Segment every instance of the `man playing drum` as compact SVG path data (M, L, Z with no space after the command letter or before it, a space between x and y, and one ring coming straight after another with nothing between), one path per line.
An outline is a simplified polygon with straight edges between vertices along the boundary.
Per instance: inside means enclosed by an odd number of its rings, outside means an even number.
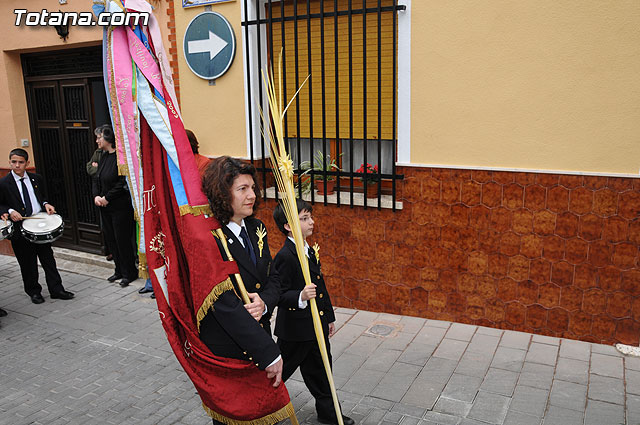
M24 238L21 231L21 222L44 210L49 215L55 214L55 208L46 201L43 177L37 174L25 172L29 164L28 154L24 149L16 148L10 152L9 157L11 172L0 180L0 217L3 221L10 218L14 225L13 233L10 238L12 247L19 264L23 280L25 292L29 295L33 303L38 304L45 302L40 292L42 288L38 282L38 275L37 260L39 259L45 273L46 281L51 298L67 300L73 298L74 294L64 289L61 278L56 266L51 243L34 243Z

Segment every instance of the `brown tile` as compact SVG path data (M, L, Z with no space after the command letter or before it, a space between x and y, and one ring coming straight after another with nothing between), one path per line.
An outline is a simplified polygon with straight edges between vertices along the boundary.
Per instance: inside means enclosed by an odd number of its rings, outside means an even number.
M597 269L590 264L581 264L576 266L574 278L574 285L580 288L585 289L593 288L598 286L598 276Z
M446 308L447 294L441 291L436 290L429 293L429 297L428 302L429 308L435 312L443 312Z
M345 256L349 258L356 257L361 257L361 242L357 239L352 237L343 239L340 244L336 244L335 238L328 238L324 243L320 244L321 250L326 247L325 251L332 254L333 257L341 256ZM366 241L362 241L368 255L372 254L369 245Z
M472 302L477 298L481 298L479 297L474 297L474 299L467 298L467 302L468 306L466 312L466 313L471 320L476 321L484 318L485 314L484 306L480 306L472 305L471 302Z
M359 281L352 279L343 279L343 296L351 300L356 300L360 298L359 291L360 286Z
M367 240L371 242L376 242L384 240L384 235L385 223L381 221L374 219L369 219L366 226L367 234Z
M515 209L522 208L524 204L524 189L521 185L514 183L503 186L503 205L510 209Z
M451 251L449 261L450 266L452 270L459 272L463 272L468 271L469 266L468 257L468 252L457 249Z
M619 196L618 212L620 216L629 219L637 219L640 214L640 192L635 190L621 193Z
M548 236L544 238L543 247L543 257L549 260L554 261L559 261L564 258L565 246L565 241L561 237L553 235L555 236Z
M634 297L640 295L640 270L637 269L622 271L621 290L630 295Z
M431 173L433 177L439 180L450 180L452 177L452 169L444 168L432 168Z
M593 214L587 214L587 215L580 217L579 234L581 237L588 241L592 241L600 238L602 234L604 220L600 217Z
M380 283L389 281L389 277L390 269L386 265L390 263L373 262L368 269L368 274L367 276L371 281Z
M508 302L516 299L518 295L518 283L511 278L505 277L497 281L497 297L504 302Z
M625 219L618 216L608 218L604 222L603 235L603 239L610 242L621 242L626 241L629 237L629 221Z
M408 288L400 285L393 287L392 295L392 304L399 308L403 306L410 305L411 301L411 290ZM421 290L423 288L418 288Z
M607 300L607 312L611 317L618 318L622 318L630 315L631 309L631 303L632 299L626 294L622 292L617 292L608 295Z
M401 281L405 283L405 285L411 288L418 286L420 281L421 269L417 267L409 266L405 266L407 267L402 267L401 276Z
M472 181L466 182L461 182L461 200L465 205L470 206L474 206L480 204L482 187L479 183Z
M597 275L598 282L598 286L607 292L613 292L618 291L622 289L622 277L621 273L619 269L615 267L610 266L599 269Z
M638 247L636 244L626 243L622 243L614 245L612 261L613 261L613 264L623 269L629 269L637 266L638 254Z
M507 185L512 183L515 181L515 177L516 173L511 171L493 171L492 174L492 180L497 183L503 185Z
M568 210L569 198L569 190L561 186L554 186L548 190L547 197L547 208L553 211L558 213L563 212Z
M525 187L524 203L525 207L533 211L539 211L545 209L546 205L546 190L544 187L537 185L533 185Z
M556 221L556 234L565 238L569 238L577 235L578 228L579 224L579 217L574 214L569 212L565 212L558 215Z
M555 174L538 173L536 176L536 183L542 186L549 187L556 186L559 182L559 175Z
M460 203L459 204L455 204L451 206L451 210L450 223L456 226L465 227L469 225L469 217L470 207Z
M594 242L591 242L589 248L588 261L597 267L603 267L611 264L611 248L609 244L603 241L598 241Z
M551 281L562 287L568 286L573 283L574 268L575 266L564 261L559 261L561 262L554 263L552 267L552 272Z
M417 201L422 199L422 179L415 177L405 175L405 178L402 182L400 186L402 191L402 197L409 201Z
M490 225L490 215L491 211L487 207L479 205L479 206L470 207L469 224L475 228L480 229L488 229Z
M570 191L569 202L569 210L577 214L585 214L591 212L593 207L593 200L594 194L592 190L583 187L579 187Z
M623 344L635 346L638 346L639 341L640 329L640 323L632 319L627 318L617 321L616 326L615 335L615 339Z
M519 255L509 258L509 267L508 276L512 278L517 281L525 280L529 278L529 266L530 260L523 256Z
M492 229L480 229L478 232L479 244L479 248L483 251L489 253L498 252L499 248L499 243L501 234L499 231Z
M359 301L363 301L367 303L375 302L377 300L376 291L376 284L369 280L363 280L358 283L359 293Z
M445 270L440 273L439 289L446 293L452 293L457 291L456 273L450 270Z
M433 223L433 218L432 220L434 204L425 202L417 202L412 208L412 220L416 223L420 225L425 225L429 223ZM403 223L398 222L395 226L400 227ZM387 226L394 222L388 222L384 224ZM390 232L387 232L388 235L394 235Z
M505 232L511 228L511 222L512 212L504 207L498 207L491 210L491 228L492 228L500 232Z
M450 251L446 249L438 247L434 247L430 252L428 266L441 270L449 268L449 261Z
M498 277L506 276L508 269L509 261L509 257L501 254L494 254L489 254L489 267L488 271L491 276Z
M407 245L416 247L419 249L425 246L429 246L429 244L425 244L425 235L432 236L428 234L432 226L424 225L424 226L411 222L409 223L402 223L403 225L394 229L395 231L399 231L402 237L401 240L397 241L397 237L392 238L394 243L403 243ZM388 226L388 223L385 223L385 237L388 242L391 238L387 237L387 233L392 226Z
M617 193L609 189L601 189L594 192L594 197L593 212L601 216L608 217L612 215L616 214L617 208L617 200L618 196Z
M490 208L496 207L501 205L502 199L502 186L493 182L482 184L482 197L481 195L482 204Z
M608 177L607 186L617 192L621 192L633 189L633 182L637 179L618 177Z
M421 198L427 202L437 202L440 200L441 192L441 186L440 181L433 178L428 178L423 181L422 186L422 194Z
M526 234L521 239L520 250L520 254L532 259L540 257L542 255L543 243L543 239L539 236L532 234Z
M484 275L478 277L476 284L476 293L485 299L493 298L496 294L496 280L493 276Z
M582 311L578 311L570 313L569 318L569 330L579 336L585 336L591 334L592 328L592 315L586 313Z
M472 170L472 180L473 180L479 183L486 183L492 180L492 173L491 171L483 170Z
M633 299L632 304L632 315L633 319L637 321L640 320L640 297L638 297Z
M583 176L579 175L560 175L559 180L559 184L564 187L569 189L573 189L582 186L584 181Z
M533 213L526 209L519 209L514 211L513 210L512 221L512 229L517 233L521 234L525 234L529 233L533 231Z
M401 266L405 266L414 265L418 267L422 267L428 264L418 264L416 261L415 254L419 252L419 250L417 250L413 247L403 244L397 244L394 249L394 261L397 265Z
M376 285L376 297L378 302L385 305L391 304L393 290L393 286L387 283L380 283Z
M472 171L470 170L458 169L452 169L451 172L451 178L455 181L464 181L471 180L472 176Z
M505 320L509 323L513 325L520 325L524 324L525 320L526 312L526 307L519 302L513 301L505 304Z
M418 242L415 246L432 247L438 246L439 242L441 238L441 228L437 226L433 225L426 225L422 226L418 226L416 232L415 231ZM387 238L388 240L388 233L385 233Z
M466 310L467 306L466 299L460 294L455 292L447 294L447 311L452 312L456 314L461 314Z
M502 235L500 242L500 253L504 254L508 256L513 256L518 254L520 250L520 236L512 232L507 232Z
M615 320L609 316L604 314L599 315L594 315L593 320L592 332L595 337L603 340L607 340L611 338L615 331Z
M444 203L439 202L433 205L433 211L432 209L433 219L433 223L439 226L442 226L446 224L449 218L450 214L450 206Z
M460 191L461 186L460 181L452 180L442 181L441 191L442 189L442 201L448 204L454 204L460 202L460 195L461 189Z
M362 217L353 217L352 220L352 236L353 236L359 239L367 239L367 222L366 218Z
M608 178L604 176L584 176L584 186L591 189L598 189L603 188L607 186Z
M556 332L564 332L568 330L569 326L569 315L567 311L560 307L556 307L548 311L548 317L547 326L551 331Z
M470 273L476 275L480 275L486 273L488 268L488 256L486 253L479 251L474 251L469 254L469 264L468 268Z
M535 233L543 235L548 235L553 234L555 230L556 220L556 214L548 210L542 210L534 213L533 224L533 228Z
M527 306L526 317L526 325L534 329L540 329L546 327L547 321L547 311L548 310L537 304Z
M583 262L587 259L588 251L588 243L580 238L567 239L565 245L565 259L573 264L578 264Z
M470 294L474 292L476 288L476 280L477 280L476 276L472 275L468 273L462 273L457 276L457 287L459 292L465 294Z
M345 220L337 220L339 221L335 222L333 227L335 235L339 235L341 237L349 237L351 234L351 223Z
M589 314L600 314L604 313L607 305L607 298L605 292L599 289L588 289L584 293L582 308L583 311Z
M487 302L485 308L485 314L487 319L493 322L499 322L505 320L505 307L504 303L497 299L493 299L488 301Z
M538 284L542 284L546 283L550 281L551 269L551 262L544 259L535 259L531 261L529 275L529 279L533 281Z
M560 297L560 305L568 311L572 312L580 309L582 305L584 292L583 290L574 286L570 286L561 288Z
M640 244L640 219L635 219L630 222L629 229L629 241L630 241L636 244Z
M522 172L516 172L514 173L515 177L515 182L524 186L529 185L531 185L535 183L536 173Z
M427 310L428 306L428 299L429 294L425 289L418 287L420 288L415 288L411 289L410 298L411 296L411 302L410 300L411 305L415 307L420 311Z
M437 288L437 283L439 276L439 272L437 269L430 267L426 267L421 269L420 274L420 279L418 282L423 288L429 291Z
M559 305L561 289L560 287L552 283L546 283L548 284L539 285L538 290L539 293L538 298L538 303L546 308L554 307Z
M536 303L539 295L538 290L538 285L530 280L526 280L518 282L517 289L517 300L519 301L524 305L530 305Z

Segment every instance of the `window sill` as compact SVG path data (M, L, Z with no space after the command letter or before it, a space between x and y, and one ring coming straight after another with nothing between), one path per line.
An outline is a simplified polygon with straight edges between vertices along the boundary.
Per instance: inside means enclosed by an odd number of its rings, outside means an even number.
M392 196L383 194L380 198L381 203L380 207L386 209L392 209L393 205L393 201ZM363 193L353 193L353 206L364 206L365 197ZM340 194L340 206L350 206L351 202L350 193L343 191ZM370 208L378 208L379 198L366 198L367 205L366 206ZM275 199L275 187L271 186L266 189L266 195L267 199ZM337 195L337 191L336 193L327 196L327 204L332 204L337 205L338 198ZM317 203L324 203L325 196L318 194L317 190L314 190L314 201ZM395 201L396 209L401 211L403 208L403 203L400 201ZM311 193L303 194L302 199L306 201L311 201ZM282 198L281 194L279 194L279 198Z

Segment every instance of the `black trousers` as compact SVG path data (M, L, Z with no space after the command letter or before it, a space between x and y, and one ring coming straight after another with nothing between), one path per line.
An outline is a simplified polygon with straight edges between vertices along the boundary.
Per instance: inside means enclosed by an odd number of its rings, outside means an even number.
M316 340L310 341L298 342L284 341L279 337L278 343L283 361L283 369L282 378L284 383L293 373L299 366L305 384L316 401L316 411L319 417L335 420L336 416L332 398L330 386L324 367L319 347ZM327 349L330 366L332 363L329 340L325 338L325 342Z
M64 290L61 277L57 269L51 245L50 243L44 244L35 244L24 239L17 228L11 239L11 243L14 253L19 264L24 286L25 292L30 296L41 293L42 288L38 281L38 273L37 260L39 259L45 273L46 283L50 294L54 294L59 293Z
M135 253L133 249L132 238L135 231L135 225L132 207L115 208L109 207L100 207L100 212L101 216L105 241L111 252L115 265L115 273L121 275L126 279L134 280L139 276L135 264Z

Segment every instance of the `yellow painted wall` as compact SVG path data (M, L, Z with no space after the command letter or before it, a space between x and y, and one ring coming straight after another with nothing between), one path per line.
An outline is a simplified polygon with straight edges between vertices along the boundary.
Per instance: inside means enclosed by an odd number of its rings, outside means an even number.
M638 174L640 166L640 0L518 0L412 0L411 79L411 163L453 166L474 166Z
M183 46L184 33L189 23L195 16L204 11L204 7L182 8L180 0L174 1L179 70L180 98L181 110L186 129L192 129L198 138L200 154L212 156L228 155L240 157L248 157L247 150L245 118L244 69L241 21L241 1L212 5L212 11L220 13L233 25L236 41L236 50L234 60L229 70L216 81L214 86L210 86L208 82L192 73L184 59Z

